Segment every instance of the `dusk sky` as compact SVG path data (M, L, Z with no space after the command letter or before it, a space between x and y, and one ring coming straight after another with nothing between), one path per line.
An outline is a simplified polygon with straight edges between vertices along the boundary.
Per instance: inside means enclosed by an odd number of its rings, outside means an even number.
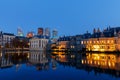
M111 27L115 27L120 26L120 0L0 0L0 29L4 32L18 33L17 32L17 28L20 26L25 34L29 31L33 31L36 32L38 27L44 27L42 28L49 27L51 30L56 29L57 29L59 33L59 35L71 35L82 34L86 32L87 30L90 32L92 32L93 28L98 28L99 26L102 30L110 25Z

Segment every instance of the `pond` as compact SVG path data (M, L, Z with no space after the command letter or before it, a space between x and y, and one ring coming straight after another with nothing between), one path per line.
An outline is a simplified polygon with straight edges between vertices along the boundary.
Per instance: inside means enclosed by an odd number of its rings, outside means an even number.
M119 54L111 53L71 53L60 52L52 53L47 53L43 51L39 51L23 52L18 51L14 52L6 51L8 52L2 51L1 50L0 57L0 80L120 80L120 56Z

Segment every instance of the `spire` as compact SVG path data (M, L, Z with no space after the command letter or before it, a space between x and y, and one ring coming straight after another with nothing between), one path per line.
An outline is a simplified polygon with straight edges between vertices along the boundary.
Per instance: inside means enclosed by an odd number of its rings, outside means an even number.
M120 30L118 33L118 37L120 37Z
M111 27L109 25L109 31Z
M100 30L99 27L97 31L99 34Z
M96 29L94 27L93 32L94 33L96 33Z
M102 31L101 33L101 37L104 37L104 33Z
M88 34L88 31L85 32Z
M116 35L117 33L116 34L116 29L114 27L114 37L118 36Z

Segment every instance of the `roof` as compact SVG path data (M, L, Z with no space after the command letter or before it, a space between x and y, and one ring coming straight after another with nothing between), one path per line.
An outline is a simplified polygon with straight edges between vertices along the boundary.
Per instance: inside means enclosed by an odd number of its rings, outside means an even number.
M35 38L45 39L49 39L49 37L44 35L36 35L32 38L37 37Z
M3 33L3 35L15 36L13 33Z
M70 41L71 37L72 36L63 36L65 37L61 37L57 40L60 41Z

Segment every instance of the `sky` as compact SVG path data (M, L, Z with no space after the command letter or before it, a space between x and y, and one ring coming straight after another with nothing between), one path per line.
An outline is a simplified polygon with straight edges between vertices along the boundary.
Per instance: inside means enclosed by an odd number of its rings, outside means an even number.
M59 36L66 35L74 35L86 33L86 31L91 32L92 34L93 29L98 27L102 30L107 27L109 26L113 27L117 27L120 26L120 0L0 0L0 30L2 30L4 32L8 32L12 33L17 34L17 28L19 27L23 30L24 34L25 34L30 31L32 31L37 32L37 28L39 27L43 27L44 28L49 27L52 32L53 29L57 29L58 31Z

